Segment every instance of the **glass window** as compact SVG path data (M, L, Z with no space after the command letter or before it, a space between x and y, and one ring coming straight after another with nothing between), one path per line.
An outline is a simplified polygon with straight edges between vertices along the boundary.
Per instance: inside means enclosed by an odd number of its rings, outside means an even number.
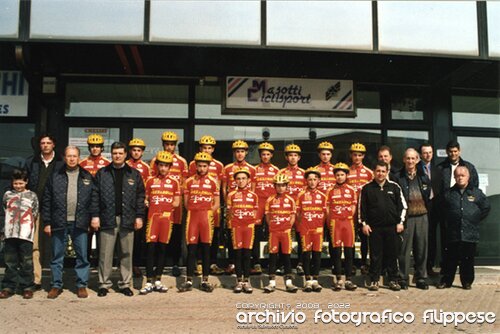
M20 0L3 0L0 4L0 37L5 38L18 38L19 14L19 8Z
M255 0L237 1L174 1L152 0L151 5L150 40L154 42L177 42L256 45L260 45L260 1Z
M263 131L270 133L266 140L272 143L275 148L273 163L282 169L287 164L284 158L284 149L287 144L294 143L300 146L302 150L301 167L306 168L320 163L315 148L321 141L331 141L335 148L332 161L349 161L349 147L354 142L363 142L367 147L366 161L369 166L375 161L376 151L381 141L380 131L376 130L341 129L316 129L293 127L274 127L240 126L199 125L195 127L195 139L197 140L204 135L213 135L217 141L216 149L214 156L225 164L233 161L231 145L234 140L241 139L247 141L249 145L249 153L247 159L251 164L259 164L258 145L264 141Z
M0 146L0 189L2 193L10 184L10 179L12 172L15 168L23 168L26 157L33 155L33 149L31 144L35 131L35 125L27 123L0 123L0 142L5 143Z
M131 41L142 41L144 29L144 12L145 0L122 0L118 1L84 0L75 1L59 0L32 0L31 5L30 38L37 39L59 39L82 40L108 40Z
M155 85L121 84L70 83L66 85L66 117L120 117L143 118L188 118L188 86L174 85Z
M146 148L144 153L143 160L149 161L156 155L158 151L163 150L161 138L163 132L167 131L171 131L177 134L178 138L178 144L176 149L178 154L180 152L182 157L184 150L184 134L183 129L175 129L141 128L133 128L133 138L140 138L144 140L146 144Z
M119 141L120 137L120 132L119 128L111 128L89 127L70 127L68 137L68 145L72 145L76 146L80 148L80 158L82 159L89 155L88 148L87 139L89 135L94 134L99 134L103 136L105 141L104 144L104 150L102 154L105 157L109 160L111 160L111 144L114 142Z
M360 91L355 93L356 107L356 118L340 117L327 117L285 116L265 116L265 120L276 121L316 122L341 123L349 123L378 124L381 122L379 92ZM220 86L198 86L196 89L196 97L195 114L197 119L221 119L232 120L236 119L243 120L263 120L263 115L228 115L222 114L222 91Z
M343 49L372 50L372 17L371 2L331 1L274 1L267 1L267 44L273 46L315 47Z
M492 57L500 57L500 2L492 1L487 1L487 15L488 33L488 37L489 55Z
M460 143L461 149L461 156L466 160L474 164L479 175L479 186L487 196L491 206L491 210L488 216L480 225L480 241L478 245L478 254L480 258L493 258L498 262L500 259L500 226L498 223L498 217L500 217L500 138L472 137L459 136L456 140Z
M496 128L500 128L500 98L498 97L461 96L454 95L456 96L452 96L452 118L453 126L481 127Z
M398 96L391 96L391 116L393 120L424 120L424 112L423 99L418 97Z
M478 56L478 39L476 5L476 1L377 1L378 9L379 37L379 51L386 51L415 52L422 53L455 54Z
M406 149L411 147L418 150L421 144L428 142L429 134L427 131L417 131L395 130L388 130L387 135L387 144L391 149L391 151L393 158L391 165L398 169L403 166L402 161L403 156Z

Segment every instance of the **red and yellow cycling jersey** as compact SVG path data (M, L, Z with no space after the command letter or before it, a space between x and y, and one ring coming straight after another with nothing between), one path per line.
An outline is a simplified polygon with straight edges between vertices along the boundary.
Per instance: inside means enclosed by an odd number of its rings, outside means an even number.
M138 160L130 159L126 161L127 165L135 169L140 173L142 178L144 182L145 183L151 175L151 169L149 165L142 160L140 159Z
M354 214L357 202L357 196L356 192L353 187L349 186L346 182L340 185L336 184L331 188L327 194L327 204L330 216L330 220L335 219L341 219L352 218Z
M327 190L332 187L336 182L335 175L333 169L333 164L329 163L324 163L322 162L316 166L315 167L320 171L321 175L321 179L318 185L318 189L325 194L329 191Z
M187 200L186 203L188 211L209 210L212 208L214 199L215 197L220 195L219 186L217 181L208 175L199 176L198 174L187 179L184 186L184 194Z
M265 210L265 214L269 217L268 222L269 230L270 232L277 231L283 231L291 229L294 223L294 216L296 212L296 207L295 202L292 197L286 194L279 195L275 194L270 197L266 202Z
M304 175L305 171L301 168L297 166L292 167L288 166L280 170L280 172L288 176L289 181L287 193L289 195L296 201L298 195L301 191L305 189L306 185L306 181Z
M362 164L359 166L352 165L347 176L347 184L353 187L357 194L358 198L362 187L369 182L373 180L374 174L372 170L368 168Z
M175 196L180 196L180 186L177 180L169 175L165 176L161 176L152 177L148 179L145 186L146 200L149 204L148 217L149 219L155 215L161 215L165 212L173 213L174 209L173 204Z
M184 179L188 177L187 163L185 159L177 154L173 154L173 161L169 171L169 175L173 176L174 178L178 180L182 187ZM156 163L156 156L151 161L150 165L152 177L158 175L158 169Z
M258 203L259 199L255 193L247 189L242 190L238 189L237 190L230 192L227 197L226 203L227 209L230 214L230 220L229 225L233 228L241 226L245 226L255 224L257 219L256 214L258 207Z
M296 203L297 207L298 223L297 229L301 234L311 230L323 229L326 217L326 212L327 204L326 197L323 193L316 189L312 190L306 189L299 194Z
M220 182L223 178L223 174L224 166L221 162L215 159L214 159L210 162L209 166L208 175L217 180ZM195 175L197 171L196 168L196 164L194 160L190 162L188 172L189 176L191 176Z
M107 159L101 155L97 156L98 157L89 156L83 160L81 161L79 165L84 169L88 171L92 176L95 176L98 170L109 165L111 162Z

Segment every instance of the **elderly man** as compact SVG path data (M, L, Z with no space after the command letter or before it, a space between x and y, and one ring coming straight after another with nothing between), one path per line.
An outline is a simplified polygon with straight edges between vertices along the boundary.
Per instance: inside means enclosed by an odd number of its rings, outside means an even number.
M444 195L444 207L446 227L446 235L448 251L443 264L443 275L441 281L437 286L438 289L448 288L452 285L455 275L457 266L460 265L460 279L463 288L467 290L471 289L474 278L474 258L479 237L479 222L486 217L490 210L490 205L486 197L482 191L471 183L471 179L470 172L466 166L457 166L454 172L455 184Z
M405 228L402 234L403 240L401 249L398 257L399 261L400 285L402 289L407 289L409 284L409 272L412 253L415 263L415 269L416 287L420 289L428 289L426 266L427 261L428 223L428 206L431 188L430 181L422 170L417 169L417 165L419 161L419 154L414 148L408 148L405 152L403 158L404 166L395 176L404 196L408 206Z
M47 297L53 299L57 298L62 291L63 284L62 277L64 257L68 235L71 239L76 255L76 262L75 266L77 293L78 298L87 298L88 294L86 289L89 275L89 262L87 258L87 235L91 217L91 202L94 189L93 176L78 164L81 150L75 146L68 146L65 150L64 158L65 164L49 177L43 198L42 207L42 213L45 233L52 238L52 260L51 264L52 278L52 287Z
M145 190L143 180L139 172L125 163L126 153L126 145L120 142L116 142L111 145L112 164L100 169L96 175L96 194L93 198L93 206L100 208L98 213L93 213L91 224L95 231L100 229L99 240L99 284L98 297L105 297L112 285L111 278L113 257L116 241L120 242L120 252L119 256L121 279L118 284L121 293L127 296L132 296L133 292L130 288L132 273L132 259L134 236L134 230L138 230L142 227L145 214Z

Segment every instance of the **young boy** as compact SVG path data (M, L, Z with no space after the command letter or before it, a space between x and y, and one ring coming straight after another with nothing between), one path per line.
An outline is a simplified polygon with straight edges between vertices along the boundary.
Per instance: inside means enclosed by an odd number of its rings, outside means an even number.
M333 166L336 182L332 188L327 192L327 207L331 241L331 256L333 263L333 268L336 279L333 283L332 288L335 291L340 291L343 283L341 280L341 257L342 245L344 248L345 270L346 281L344 286L346 290L354 291L357 287L351 280L353 262L354 242L354 220L353 216L356 210L357 198L355 189L347 184L347 176L349 172L349 167L346 163L339 162Z
M174 209L178 207L180 203L180 186L177 180L168 174L173 161L173 157L171 153L164 151L160 151L156 156L156 162L158 175L149 179L146 183L146 204L149 208L148 213L148 220L146 230L146 243L147 255L146 270L147 282L145 286L140 290L140 294L146 294L155 291L164 293L169 289L161 283L161 277L163 272L167 246L169 243L172 232L173 218ZM156 263L155 271L153 268Z
M305 176L307 184L307 188L298 195L297 203L297 213L298 221L297 228L300 232L303 253L304 269L306 277L306 283L304 288L304 292L320 292L322 288L318 281L321 262L321 253L323 241L323 227L325 223L326 215L326 196L317 189L321 176L320 172L317 168L311 167L305 171ZM311 266L311 252L313 261Z
M35 231L35 224L39 211L39 205L36 193L26 189L28 180L26 171L14 170L12 177L12 189L4 193L0 216L0 236L5 238L5 259L6 269L0 293L0 299L5 299L14 295L17 287L23 290L23 299L31 299L33 296L34 285L33 262L33 242Z
M285 269L285 286L287 292L297 292L298 288L292 284L291 267L291 262L290 257L292 245L291 240L291 230L295 222L296 208L295 202L292 197L287 194L287 188L289 180L286 174L277 174L274 178L274 184L277 194L270 196L266 202L265 210L266 220L269 226L269 284L263 289L267 293L275 292L276 283L275 278L278 253L282 257Z
M226 203L227 207L228 219L230 220L232 236L233 248L235 252L235 265L236 269L237 283L233 290L236 294L242 292L251 293L253 290L249 281L250 272L251 256L256 223L261 220L257 217L258 203L259 199L256 193L249 190L247 186L250 181L250 171L245 168L240 168L234 172L233 176L237 184L237 189L228 194Z

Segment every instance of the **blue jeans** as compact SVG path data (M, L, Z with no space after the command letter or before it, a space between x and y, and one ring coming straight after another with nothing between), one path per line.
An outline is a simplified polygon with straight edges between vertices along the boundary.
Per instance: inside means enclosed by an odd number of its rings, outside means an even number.
M87 255L87 247L88 231L75 227L74 221L73 223L68 223L64 229L55 231L52 232L52 259L51 263L52 279L51 287L61 289L63 285L62 277L65 252L69 234L71 238L76 255L76 262L75 266L76 278L76 288L87 287L90 266Z

